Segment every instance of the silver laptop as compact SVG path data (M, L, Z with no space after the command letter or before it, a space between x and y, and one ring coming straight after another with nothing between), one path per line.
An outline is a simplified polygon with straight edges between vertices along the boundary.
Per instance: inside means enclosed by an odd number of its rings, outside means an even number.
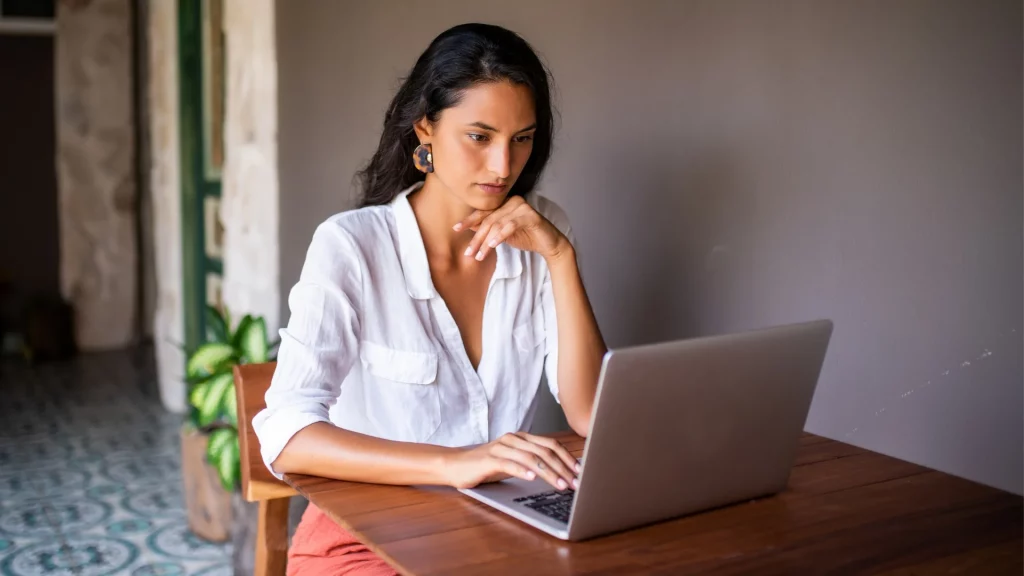
M460 491L519 520L561 539L576 541L780 492L787 483L832 331L829 319L741 333L612 350L605 355L600 373L590 435L586 439L579 490L558 491L542 480L511 479Z

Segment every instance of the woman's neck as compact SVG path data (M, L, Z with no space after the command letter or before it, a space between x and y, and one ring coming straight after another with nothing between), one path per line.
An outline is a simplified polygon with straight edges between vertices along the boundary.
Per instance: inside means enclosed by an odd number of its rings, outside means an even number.
M428 175L422 187L408 197L417 221L422 238L430 261L454 267L470 263L471 259L464 257L464 252L476 232L469 230L455 232L452 227L473 213L474 209L460 200L456 195L445 189L445 185L435 177Z

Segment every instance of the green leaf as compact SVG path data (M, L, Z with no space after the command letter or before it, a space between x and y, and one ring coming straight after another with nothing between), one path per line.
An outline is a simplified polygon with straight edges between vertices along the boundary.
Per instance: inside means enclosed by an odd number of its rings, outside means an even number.
M198 410L202 405L212 386L210 386L212 378L209 378L194 385L189 395L189 401L190 405Z
M213 306L207 304L205 312L206 338L207 342L230 343L229 332L225 317Z
M185 425L189 428L194 430L198 430L200 428L198 422L198 412L193 406L188 412Z
M237 409L237 396L233 384L230 390L225 395L222 403L223 413L228 423L232 426L237 428L238 424Z
M215 422L217 417L223 412L222 408L225 394L229 392L233 393L233 375L230 373L223 373L212 377L209 381L210 390L204 395L202 404L198 408L198 422L200 426L207 426Z
M232 325L230 312L226 304L222 304L222 309L223 315L227 329L228 337L229 342L233 338L233 334L231 330L231 325Z
M254 320L253 316L247 314L242 317L235 329L233 334L231 343L238 349L241 335L247 331Z
M247 314L239 321L239 325L234 328L234 334L231 335L231 344L242 352L239 347L239 343L242 338L242 334L248 332L250 327L255 319L251 315Z
M240 451L237 439L237 432L230 428L234 441L227 444L220 452L217 459L214 463L223 488L227 491L233 491L238 484L240 475Z
M208 376L216 373L238 361L234 349L230 344L212 342L204 344L189 358L186 369L186 378L188 382L197 382Z
M237 434L233 429L227 428L219 428L210 432L206 453L207 461L213 463L217 463L224 449L230 445L230 443L237 441Z
M234 345L241 353L245 363L262 363L268 361L269 350L266 326L263 318L253 318L247 315L240 324L235 336Z

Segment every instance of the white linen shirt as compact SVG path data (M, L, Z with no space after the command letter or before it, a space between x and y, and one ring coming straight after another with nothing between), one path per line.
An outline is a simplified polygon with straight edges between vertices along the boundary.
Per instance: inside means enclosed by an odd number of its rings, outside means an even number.
M508 432L530 429L543 372L557 401L557 323L548 266L542 256L501 244L495 248L497 262L485 300L482 329L482 355L475 371L469 359L457 324L432 283L424 243L407 195L421 187L421 182L400 193L389 205L368 207L337 214L319 226L313 236L300 277L288 296L291 318L282 331L277 367L265 399L267 407L252 420L266 466L277 476L271 465L291 438L302 428L317 422L329 422L344 429L387 439L457 447L489 442ZM566 214L554 202L532 193L525 200L573 241Z

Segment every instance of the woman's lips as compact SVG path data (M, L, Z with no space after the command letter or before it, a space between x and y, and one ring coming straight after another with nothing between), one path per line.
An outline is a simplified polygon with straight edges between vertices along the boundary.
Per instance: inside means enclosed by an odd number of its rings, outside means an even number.
M478 186L485 192L491 194L499 194L503 193L506 189L508 185L500 184L489 184L479 183Z

